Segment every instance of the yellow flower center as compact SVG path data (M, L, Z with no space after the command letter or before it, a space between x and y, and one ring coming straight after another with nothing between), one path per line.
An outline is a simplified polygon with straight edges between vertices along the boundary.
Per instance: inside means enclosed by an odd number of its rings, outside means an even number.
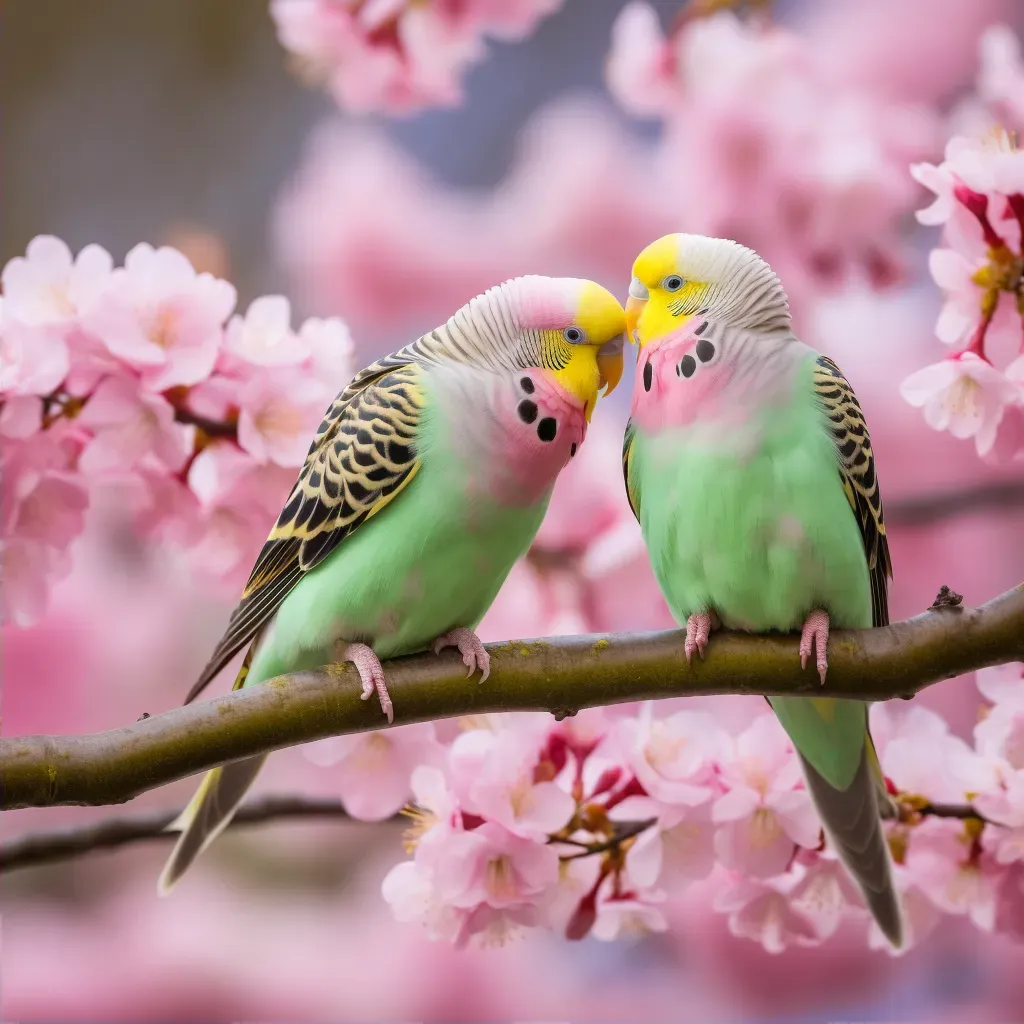
M510 860L506 855L501 855L488 861L486 872L486 884L488 892L495 898L505 901L512 900L517 894L516 876Z
M765 848L773 844L782 834L782 829L773 811L766 808L758 808L753 814L750 827L751 845L757 849Z
M293 436L303 432L303 418L299 410L295 406L282 399L268 401L254 418L255 425L261 434L266 435Z
M148 333L149 340L165 351L174 345L177 329L178 315L174 310L163 308L156 316Z

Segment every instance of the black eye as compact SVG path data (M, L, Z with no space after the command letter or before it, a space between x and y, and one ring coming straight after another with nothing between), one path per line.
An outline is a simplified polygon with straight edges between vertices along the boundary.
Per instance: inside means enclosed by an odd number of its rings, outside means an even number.
M566 328L563 332L563 337L569 342L573 344L579 343L583 339L584 335L583 331L580 328L573 326Z
M670 275L663 281L663 288L669 292L675 292L681 289L684 283L683 279L677 275Z

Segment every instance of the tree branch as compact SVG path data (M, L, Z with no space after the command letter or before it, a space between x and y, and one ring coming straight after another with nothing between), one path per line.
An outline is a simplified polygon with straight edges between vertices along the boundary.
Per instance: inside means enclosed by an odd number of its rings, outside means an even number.
M76 858L84 854L145 842L175 840L179 833L165 830L182 811L178 808L115 816L85 825L32 832L0 843L0 874ZM242 805L228 825L233 828L291 819L342 821L362 825L367 823L350 817L340 800L274 794ZM897 794L901 822L912 824L928 816L950 819L987 821L971 804L936 803L907 794ZM609 839L598 842L586 842L562 835L550 837L549 843L576 848L579 852L562 855L562 861L602 854L639 834L655 823L656 819L634 822L613 822L614 833ZM394 823L403 821L401 813L387 820Z
M885 505L885 521L888 526L912 527L921 526L975 512L991 510L999 511L1024 508L1024 481L1011 480L977 485L979 486L904 499Z
M177 838L178 832L165 831L181 812L181 808L112 817L88 825L34 832L0 843L0 873L73 858L88 852L119 847L145 841L169 841ZM229 827L253 825L273 820L296 819L325 819L353 821L340 801L323 798L308 798L278 795L256 800L241 807L231 821Z
M829 646L830 667L826 686L819 683L813 664L800 671L797 637L723 633L714 635L705 660L686 665L681 631L613 636L583 636L490 644L492 676L484 686L465 678L465 669L455 651L396 659L386 667L397 725L487 712L548 710L562 716L585 707L667 697L732 694L810 695L878 700L911 696L929 685L976 669L1024 659L1024 584L977 608L941 606L907 621L872 630L834 631ZM229 761L329 736L380 729L385 724L375 701L360 701L357 674L351 665L334 665L271 679L263 684L145 718L123 728L82 736L26 736L0 740L1 807L121 803L146 791Z

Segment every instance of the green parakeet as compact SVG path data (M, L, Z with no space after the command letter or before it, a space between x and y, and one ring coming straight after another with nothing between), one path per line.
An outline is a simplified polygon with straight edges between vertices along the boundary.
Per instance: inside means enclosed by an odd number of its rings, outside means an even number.
M257 684L281 674L347 659L358 668L365 700L376 692L389 723L393 712L380 659L456 645L469 671L488 676L488 655L474 632L517 558L525 553L541 523L558 473L578 451L601 388L613 389L622 372L624 310L610 292L590 281L530 276L506 282L469 301L442 326L360 372L327 410L295 485L257 561L227 631L187 699L192 700L243 647L250 645L234 688ZM213 769L174 826L182 833L159 881L165 893L227 824L264 760L255 757Z
M704 652L711 629L719 627L757 632L801 630L801 665L813 654L822 682L826 677L828 627L861 628L888 624L887 587L891 566L870 438L855 394L835 363L804 345L794 336L785 290L767 263L751 250L728 240L675 233L653 242L636 259L626 307L628 333L639 345L636 381L623 452L623 469L631 505L640 523L656 577L676 620L686 625L686 656ZM807 785L830 840L862 891L871 913L893 946L902 942L902 919L881 819L894 813L868 729L868 704L859 701L796 697L768 699L800 755Z

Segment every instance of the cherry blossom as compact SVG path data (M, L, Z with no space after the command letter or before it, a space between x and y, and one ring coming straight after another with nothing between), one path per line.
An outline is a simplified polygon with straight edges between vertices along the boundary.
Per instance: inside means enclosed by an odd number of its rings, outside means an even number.
M0 317L0 394L29 395L45 395L52 391L65 379L70 367L70 359L66 343L60 332L51 326L34 326L22 322L5 320L8 304L4 303L4 315Z
M485 823L471 831L455 830L445 831L430 847L418 846L415 860L394 867L383 881L382 893L400 920L417 920L425 925L431 938L447 938L462 947L476 934L484 944L499 943L521 927L540 923L540 902L559 880L559 860L555 849L516 836L494 823ZM430 851L430 859L419 856L422 848Z
M352 376L354 347L347 325L337 317L326 319L311 317L302 324L298 332L299 342L309 350L309 363L312 373L320 380L332 384L339 392L343 384Z
M626 854L626 867L629 878L641 887L649 888L659 881L674 891L679 891L688 883L706 878L715 866L715 826L711 818L711 804L705 804L695 808L674 808L663 810L656 826L648 829L639 836ZM620 805L624 810L631 803L630 813L639 817L637 803L627 801Z
M154 390L198 383L213 371L222 341L222 329L236 302L235 288L207 273L197 274L183 254L166 246L158 250L143 242L127 254L124 267L114 270L101 293L82 314L83 327L100 338L111 353L139 371L146 385Z
M911 706L905 709L894 710L890 704L875 704L871 710L871 728L883 770L901 791L926 797L934 801L957 803L966 801L966 794L983 788L992 776L984 762L962 739L950 733L948 723L935 712L923 707Z
M358 819L372 821L388 818L400 810L412 795L411 782L412 772L443 763L446 751L437 739L433 723L411 725L392 730L329 738L307 746L305 750L310 760L329 768L332 781L336 786L348 813ZM420 797L425 798L421 787Z
M382 895L397 921L422 924L429 939L453 941L458 934L462 915L452 906L444 902L435 886L431 872L417 861L406 861L394 866L385 877L382 883Z
M272 367L291 365L303 362L309 354L308 347L303 338L293 335L290 325L291 315L290 303L284 296L273 295L259 297L251 303L244 317L236 314L229 320L224 336L224 344L227 351L254 365Z
M905 862L917 885L944 913L967 915L980 930L992 931L995 925L996 895L1002 871L991 855L983 849L969 829L955 822L929 820L917 827L910 843Z
M336 319L310 319L296 332L291 331L289 302L279 295L255 299L246 313L225 324L236 299L233 286L206 273L197 274L183 254L168 247L135 246L121 268L113 269L109 255L97 246L86 247L75 260L60 239L41 235L4 268L0 317L0 435L6 442L39 439L39 460L56 430L67 453L57 487L101 497L100 486L119 487L120 502L141 535L160 536L189 552L189 558L203 573L229 585L238 585L272 525L327 405L352 375L352 343L344 324ZM19 613L19 621L42 612L50 585L67 569L68 558L53 545L9 537L5 555L17 605L34 611ZM69 500L69 509L82 512L81 500ZM24 514L14 524L23 530Z
M610 90L626 110L638 116L663 116L669 113L676 97L675 70L675 57L662 31L656 10L643 0L630 0L622 9L613 27L610 52L606 67L606 76Z
M813 921L819 936L823 940L834 934L851 909L862 905L862 896L848 872L832 851L813 855L799 880L788 894L793 909Z
M1024 702L1024 664L1017 661L1003 665L979 670L976 676L976 682L979 690L986 699L994 704Z
M243 586L254 560L281 508L295 475L282 469L271 473L255 464L245 452L225 440L208 445L193 460L188 473L188 486L199 500L200 524L195 540L188 549L189 559L202 575L238 588Z
M86 246L74 259L66 243L53 236L39 235L28 244L25 256L12 258L3 269L2 280L5 316L31 326L69 326L86 305L102 291L110 277L113 265L111 255L97 245Z
M663 719L654 717L648 703L637 718L624 718L617 724L616 739L624 754L626 760L647 795L660 804L692 806L705 802L715 791L714 769L716 761L727 752L728 739L709 713L683 711Z
M667 895L658 889L641 894L631 893L618 896L613 895L598 901L596 919L590 931L592 936L602 941L616 941L628 937L642 937L648 934L667 931L668 924L664 915L657 905L665 901Z
M974 437L978 454L983 456L989 452L995 442L997 430L1007 405L1018 400L1017 387L985 359L972 352L967 352L921 369L904 380L899 388L903 398L912 405L923 408L926 422L936 430L947 430L958 438Z
M488 822L475 829L453 833L448 840L447 856L439 861L437 876L438 887L446 901L455 906L469 908L485 903L498 909L531 903L558 880L558 855L552 848L515 835L496 823Z
M995 926L997 932L1008 936L1018 943L1024 940L1024 863L1018 862L1005 871L996 898L997 905Z
M977 81L977 90L979 98L992 107L1011 127L1024 128L1024 61L1021 56L1021 44L1016 34L1007 25L991 25L982 34L980 40L980 68Z
M451 749L451 769L454 783L464 809L500 824L512 834L541 842L565 825L573 813L576 805L569 793L538 771L543 737L533 727L506 727L496 733L486 729L474 729L457 738Z
M270 9L282 44L299 58L310 78L325 81L338 103L356 113L379 111L407 114L429 106L453 106L462 101L461 76L467 67L484 57L483 35L514 39L527 34L539 19L557 9L563 0L473 0L469 2L425 4L407 0L272 0Z
M43 417L43 403L40 397L33 395L6 394L0 406L0 437L25 439L41 429Z
M978 754L986 760L992 771L992 778L987 786L981 787L971 802L986 819L1008 827L1012 831L994 830L987 838L995 847L997 860L1001 863L1009 863L1024 855L1024 844L1020 841L1024 833L1024 668L1018 662L978 672L978 686L984 696L995 703L974 728L974 737Z
M3 559L4 595L4 620L26 627L38 620L45 609L49 585L70 571L71 563L67 548L85 527L84 515L88 500L85 488L70 470L79 451L76 442L66 431L52 431L26 440L17 441L6 439L2 451L3 487L0 491L0 549Z
M285 467L301 465L334 392L303 369L285 367L277 369L272 373L255 376L240 388L238 398L240 410L238 422L238 443L258 463L272 462Z
M635 0L623 9L615 26L607 72L608 83L619 102L631 112L662 117L666 132L655 158L665 200L693 231L737 238L754 246L786 281L791 304L797 309L814 291L863 277L877 288L897 282L905 265L896 228L914 190L904 166L928 153L936 137L936 120L923 109L892 100L881 91L851 91L808 40L786 30L751 18L744 21L727 9L707 17L679 17L666 36L652 6Z
M727 792L716 800L712 809L712 819L719 826L716 836L716 850L722 864L752 876L768 878L785 871L797 847L815 848L821 841L821 827L809 795L804 788L799 762L790 742L774 716L765 715L760 717L736 739L734 753L723 764L722 776Z
M88 428L94 437L86 446L78 462L79 471L89 475L118 471L126 472L149 455L164 468L173 472L179 470L192 450L194 428L175 422L175 410L163 396L139 390L136 380L123 376L104 379L92 394L76 421L78 426Z
M786 894L770 882L748 878L736 880L716 897L715 909L729 914L728 927L733 935L759 942L768 953L779 954L792 945L816 945L820 940L818 930L811 918L797 910Z

